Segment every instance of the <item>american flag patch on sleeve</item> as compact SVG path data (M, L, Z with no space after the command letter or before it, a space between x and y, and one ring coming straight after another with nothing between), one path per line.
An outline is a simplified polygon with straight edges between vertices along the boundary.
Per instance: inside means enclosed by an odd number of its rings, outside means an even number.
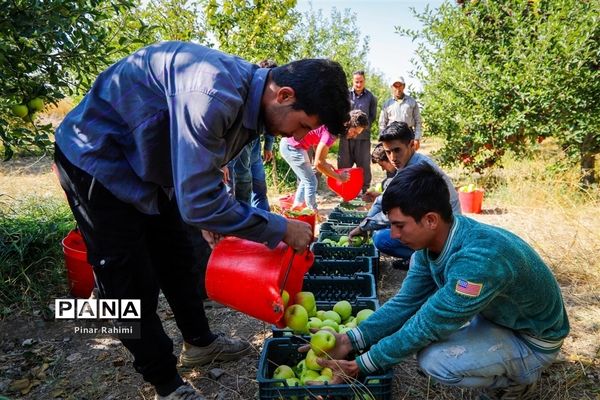
M457 293L471 297L476 297L480 295L483 285L484 284L478 283L474 283L463 279L459 279L456 284L455 291Z

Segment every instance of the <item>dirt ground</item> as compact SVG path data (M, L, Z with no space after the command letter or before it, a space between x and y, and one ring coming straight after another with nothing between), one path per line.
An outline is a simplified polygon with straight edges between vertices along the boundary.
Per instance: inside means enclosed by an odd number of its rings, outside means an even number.
M0 393L12 399L90 399L97 400L154 399L153 389L143 382L132 366L132 359L119 342L110 336L98 336L74 334L74 323L45 318L41 311L31 315L13 315L8 319L0 322ZM562 288L572 326L572 333L565 343L559 361L544 373L536 399L600 399L600 296L597 290L585 290L580 287L564 284ZM245 338L253 344L253 352L239 361L215 364L193 369L181 369L183 376L197 386L208 399L257 399L258 385L256 380L258 361L264 341L271 336L270 326L233 310L225 308L208 308L207 313L212 329ZM19 199L30 195L54 197L62 195L52 174L48 157L0 164L0 199ZM418 373L414 359L408 359L395 368L392 399L475 399L472 391L452 389L435 384ZM565 240L568 246L569 238L557 237L550 224L539 226L545 217L527 209L507 209L500 204L486 204L483 214L472 216L481 221L506 227L522 235L531 242L537 240ZM396 293L406 272L391 269L388 258L382 258L379 297L381 303ZM181 350L181 339L171 312L163 298L159 310L167 332L174 341L175 355ZM322 212L326 215L339 200L322 190L319 196ZM543 256L553 262L560 262L559 255L541 252ZM381 174L375 172L376 180Z

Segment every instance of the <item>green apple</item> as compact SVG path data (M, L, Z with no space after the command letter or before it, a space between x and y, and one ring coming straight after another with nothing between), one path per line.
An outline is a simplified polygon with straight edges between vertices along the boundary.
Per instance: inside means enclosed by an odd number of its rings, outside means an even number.
M322 322L322 324L321 329L328 328L332 329L333 331L338 332L339 328L339 326L337 322L330 319L327 319Z
M308 323L309 330L310 329L319 329L322 325L322 323L323 321L317 317L310 317Z
M321 370L321 375L326 376L330 377L328 378L333 378L333 372L331 368L327 367L326 367Z
M345 300L341 300L343 301L338 301L333 307L333 311L335 311L341 318L341 320L346 320L351 316L352 312L352 308L351 303Z
M336 311L330 310L329 310L324 313L325 320L330 319L334 321L338 324L340 324L342 319L340 315Z
M308 314L305 308L298 304L294 304L286 309L284 315L284 320L287 326L297 332L305 332L307 327L308 319Z
M44 106L44 101L41 97L36 97L28 102L27 107L33 112L39 111L43 110Z
M286 379L286 382L288 386L293 387L299 385L300 385L300 381L298 378L294 377L291 377Z
M349 331L354 328L352 328L347 326L341 325L340 325L338 333L343 334L347 333Z
M355 319L356 324L359 325L371 315L375 312L374 311L369 309L363 309L358 312Z
M315 352L311 349L307 352L305 360L306 362L306 367L311 370L318 371L322 370L323 368L317 363L317 359L318 357Z
M17 104L19 105L14 105L11 107L12 113L16 116L23 118L27 116L29 111L26 105L24 104Z
M353 321L355 318L354 316L350 315L349 317L342 321L343 324L347 324Z
M294 300L294 304L298 304L304 307L307 312L309 317L316 315L316 301L313 293L311 292L304 291L296 293Z
M363 243L363 237L361 236L353 236L350 243L352 247L358 247L362 245Z
M299 363L294 367L294 371L297 377L300 377L307 368L306 367L306 363L305 359L300 360L302 361L297 362Z
M348 328L352 329L357 327L356 320L354 319L350 321L349 321L344 324L346 328Z
M289 302L289 298L290 298L289 292L286 291L288 290L283 290L281 295L284 308L286 308Z
M333 333L327 330L320 330L311 337L310 342L310 346L316 355L320 356L330 350L334 348L336 343L336 339Z
M295 376L294 372L290 366L283 364L276 368L273 374L273 379L284 379L291 378Z
M321 374L317 371L309 369L305 369L300 377L300 381L301 385L305 385L307 381L313 381L317 379L320 375Z
M325 320L326 318L324 316L325 311L323 310L318 310L316 314L316 318L317 317L322 320Z
M320 327L321 330L328 330L333 333L338 333L336 329L334 327L327 325ZM333 323L335 323L335 321L328 320L331 321Z
M329 377L321 374L320 376L315 379L313 384L323 384L328 383L330 382L332 378Z
M349 237L346 235L342 235L338 240L338 244L341 245L342 245L349 242Z

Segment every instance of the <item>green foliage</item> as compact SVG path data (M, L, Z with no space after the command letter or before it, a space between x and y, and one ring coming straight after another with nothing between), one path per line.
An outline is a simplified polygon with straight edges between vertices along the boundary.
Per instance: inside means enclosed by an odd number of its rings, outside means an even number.
M121 31L113 22L136 5L132 0L58 0L41 1L3 1L0 17L0 120L0 142L4 147L6 160L12 156L14 148L46 148L50 143L51 124L35 125L35 107L28 107L28 114L22 118L12 113L12 106L20 104L27 105L33 98L42 98L46 103L53 103L66 96L87 89L99 71L122 54L121 49L138 40L146 27L140 25L139 32Z
M294 46L292 39L289 33L298 20L298 13L292 10L296 4L296 0L255 0L251 1L241 0L203 0L206 26L216 39L218 48L222 51L237 55L247 60L257 62L263 59L272 59L281 64L287 62Z
M295 174L287 162L283 159L279 150L279 141L275 142L273 148L274 162L272 162L265 164L265 170L267 186L274 189L279 193L281 193L295 190L297 183L297 179Z
M356 70L364 70L367 64L367 55L369 48L369 37L361 39L360 30L357 24L356 14L351 13L348 8L342 12L333 7L328 18L324 16L321 9L315 11L311 8L304 16L303 20L295 27L294 34L295 49L293 53L293 59L308 58L329 58L338 62L343 68L350 83L352 78L352 72Z
M41 200L37 198L3 206L0 210L0 318L16 304L29 307L35 304L47 304L49 297L66 294L66 277L61 246L61 241L75 224L66 202L53 199Z
M202 14L201 5L198 1L180 0L150 0L143 9L139 11L139 19L152 28L152 38L147 43L172 40L187 41L193 41L204 44L207 40L206 35L206 31L203 25L204 20L199 18Z
M445 164L461 163L471 170L480 171L498 164L505 151L510 150L521 156L529 153L531 145L550 136L556 137L564 148L582 162L600 151L600 86L598 57L600 53L600 3L596 1L564 0L480 0L457 6L446 3L434 11L429 9L417 16L425 28L419 33L396 28L399 33L423 40L417 52L423 68L416 74L424 84L421 100L425 105L423 113L429 132L446 137L446 145L439 154Z

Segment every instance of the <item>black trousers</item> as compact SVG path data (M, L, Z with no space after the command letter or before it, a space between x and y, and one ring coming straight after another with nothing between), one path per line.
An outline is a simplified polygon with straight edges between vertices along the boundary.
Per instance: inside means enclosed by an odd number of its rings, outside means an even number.
M355 163L357 167L362 167L364 179L362 190L366 191L370 186L372 178L371 169L371 144L370 140L364 140L348 139L344 137L340 138L338 157L338 168L351 168Z
M131 205L119 200L91 176L68 161L60 149L56 146L55 159L61 184L88 249L88 260L93 268L100 297L114 299L141 299L140 339L120 339L133 356L135 369L142 374L145 380L156 386L163 385L179 377L176 368L177 359L173 354L173 343L164 330L157 312L159 290L162 290L173 312L177 324L185 341L193 341L203 337L212 337L203 306L205 268L210 252L208 244L202 239L200 231L184 223L180 215L175 199L170 199L160 190L160 215L145 215Z

